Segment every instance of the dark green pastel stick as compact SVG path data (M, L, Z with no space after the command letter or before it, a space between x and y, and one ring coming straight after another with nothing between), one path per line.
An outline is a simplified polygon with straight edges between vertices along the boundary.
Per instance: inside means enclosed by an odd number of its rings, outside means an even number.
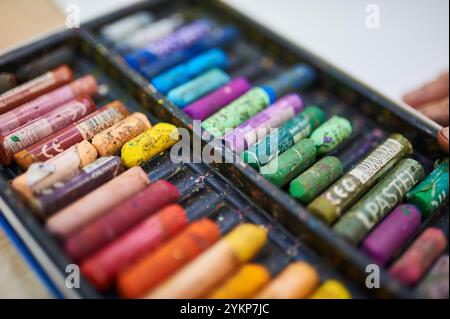
M316 147L314 141L311 139L304 139L266 165L260 168L260 174L277 186L281 187L300 174L314 163L316 159Z

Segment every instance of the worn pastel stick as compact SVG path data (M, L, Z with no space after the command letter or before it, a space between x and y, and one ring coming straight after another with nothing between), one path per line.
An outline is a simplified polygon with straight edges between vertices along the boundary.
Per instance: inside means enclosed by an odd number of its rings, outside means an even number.
M12 186L23 198L28 199L32 198L34 193L38 193L49 187L50 187L75 175L82 168L96 160L98 154L94 147L86 141L84 141L72 147L46 162L36 163L31 166L30 167L27 172L15 178L12 182Z
M13 161L14 154L40 141L50 135L64 128L82 118L95 111L95 105L91 99L87 97L79 98L65 104L46 114L36 121L26 124L4 136L0 136L0 160L4 165L8 165Z
M118 44L121 48L132 49L137 49L145 47L147 44L157 40L169 34L175 30L183 24L184 20L182 16L178 14L173 15L168 17L157 21L141 28L137 30L134 34L130 34L129 37L125 38Z
M109 212L113 208L144 189L149 183L148 177L140 167L135 167L125 172L60 211L47 220L46 227L49 232L59 237L66 238L94 220Z
M346 119L338 116L334 116L323 124L312 133L310 138L313 139L316 145L318 155L323 155L328 153L335 149L343 142L349 138L352 132L352 126L350 122Z
M344 285L340 282L336 280L327 280L311 295L310 299L350 299L352 298L351 294Z
M71 47L65 46L60 47L60 48L53 50L48 53L29 62L19 67L16 73L19 80L22 82L32 79L40 75L61 65L70 64L73 60L74 56L74 52Z
M112 232L116 229L123 234L114 241L108 244L83 261L81 266L82 271L88 278L92 284L101 290L107 289L113 282L119 273L146 255L152 252L184 229L189 223L190 211L177 204L172 204L166 206L160 210L149 216L133 227L124 232L125 228L117 225L103 223L103 228L96 229L106 234L104 227L109 227ZM217 207L213 206L209 210L203 209L198 215L208 215L215 211ZM129 225L132 224L127 220L127 216L122 216L121 220ZM131 219L137 221L136 214L132 213ZM104 237L103 245L108 242L108 238ZM111 222L111 217L107 221Z
M404 159L361 199L334 225L333 230L340 236L356 246L368 233L372 229L396 206L402 201L406 193L411 189L425 177L425 172L421 164L412 159Z
M203 120L207 118L211 115L241 96L249 90L251 89L251 84L244 78L237 78L224 86L218 89L212 93L198 100L184 108L183 111L190 116L193 120Z
M316 149L314 141L311 139L303 139L278 157L277 157L266 165L260 168L260 174L265 178L277 186L280 187L284 186L297 176L313 165L316 160Z
M447 245L447 239L444 233L440 229L434 228L427 228L389 269L389 274L394 278L406 285L411 286L417 283L432 264L437 257L442 253Z
M186 25L162 38L155 41L149 44L142 49L135 53L132 53L124 56L125 61L133 68L137 69L142 65L169 55L175 52L186 48L192 45L197 41L211 33L214 25L207 19L200 19Z
M449 256L447 255L439 258L428 274L424 278L419 285L417 290L420 295L426 298L433 299L449 299Z
M331 224L337 219L349 208L354 204L376 183L399 162L404 157L412 153L412 145L406 138L399 134L392 134L387 140L373 151L352 170L346 174L336 182L321 195L311 202L308 208L312 213L326 223Z
M139 298L149 292L189 262L204 252L220 239L221 233L219 225L208 218L205 218L191 224L179 234L153 253L148 254L133 265L123 271L119 276L117 282L119 293L122 297L129 298Z
M256 168L263 166L271 161L277 156L282 154L301 140L309 136L311 132L324 123L326 117L323 111L316 107L310 106L291 120L290 120L276 131L272 133L242 153L243 160L250 165Z
M121 158L114 156L104 157L98 159L94 162L84 167L74 176L63 181L57 182L50 186L34 193L30 200L30 204L34 212L43 218L47 218L57 211L69 205L80 198L99 187L120 174L123 170Z
M90 75L81 78L41 96L10 111L4 114L0 115L0 134L6 134L18 128L23 125L36 120L54 109L71 101L81 97L94 95L98 91L97 83L94 77Z
M114 101L86 117L51 135L39 142L15 154L14 159L19 166L24 169L28 168L33 162L45 161L53 157L74 145L84 140L91 140L95 135L117 123L128 115L128 111L122 103L118 101Z
M192 59L165 72L152 79L151 83L158 91L164 94L168 93L169 91L186 83L190 80L214 68L225 69L228 67L229 63L228 57L226 53L220 49L212 49L197 56Z
M290 183L289 191L292 197L293 197L305 204L309 203L322 192L339 178L343 175L343 168L340 160L335 157L329 156L323 158L296 178Z
M131 140L122 147L121 156L124 166L128 168L137 166L149 160L158 154L168 149L179 141L179 136L178 129L173 125L166 123L158 123L157 125Z
M230 81L230 76L223 71L219 69L215 68L172 90L167 94L168 99L178 107L183 108L202 97L209 93L226 84Z
M367 237L363 242L361 246L364 252L370 256L378 265L383 266L387 264L394 256L408 239L412 237L421 224L421 214L417 207L409 204L405 204L399 206L380 223Z
M304 105L303 101L297 94L291 94L277 100L273 105L267 108L236 128L231 132L226 134L223 138L228 147L229 147L237 153L240 153L257 142L268 134L270 129L277 128L286 121L292 118L303 109Z
M20 85L0 95L0 114L5 113L50 91L71 81L73 77L72 70L67 65L63 65L36 78Z
M183 298L187 299L204 297L218 285L222 281L241 265L255 256L267 241L267 230L260 226L249 224L241 224L232 231L221 240L178 272L147 295L146 298L155 299L176 299ZM214 269L214 272L205 272L204 269Z
M307 298L315 289L319 283L319 276L316 270L310 265L304 262L295 262L291 264L268 284L264 289L257 294L255 298L262 299L298 299Z
M100 31L101 36L111 41L118 41L123 39L135 32L146 25L150 24L154 19L153 15L149 12L145 11L141 11L131 15L109 24L102 28Z
M146 115L138 112L132 114L113 126L94 136L92 140L92 144L97 150L100 156L106 156L113 155L120 151L125 143L151 128L151 125Z
M233 129L258 113L273 102L279 97L292 91L306 89L316 80L316 74L314 70L308 66L302 64L297 65L286 71L273 80L261 86L253 89L220 110L212 116L202 123L202 127L213 136L217 137L221 137L229 130Z
M2 73L4 72L0 73L0 94L1 94L13 88L17 85L17 80L15 75L11 73Z
M435 211L447 200L449 192L449 163L447 158L439 164L436 168L425 180L412 190L406 194L407 201L412 204L418 207L425 218L430 216Z
M239 30L233 26L226 26L222 28L214 28L212 33L203 38L200 39L191 46L182 50L177 51L161 59L149 63L143 66L139 69L140 73L145 76L149 80L167 70L180 64L185 62L199 54L203 53L212 48L225 48L238 38L239 34Z

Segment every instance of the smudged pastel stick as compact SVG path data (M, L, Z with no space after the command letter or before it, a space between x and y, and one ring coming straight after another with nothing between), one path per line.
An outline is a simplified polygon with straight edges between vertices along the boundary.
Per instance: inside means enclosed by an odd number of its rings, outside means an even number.
M78 120L95 111L95 105L91 99L87 97L79 98L65 104L46 114L36 121L26 124L4 136L0 135L0 160L4 165L8 165L13 161L14 154L40 141L50 135L64 128Z
M314 131L313 132L310 137L315 143L317 151L317 155L323 155L328 153L335 149L346 140L349 138L352 132L352 124L346 119L338 116L334 116L327 121Z
M0 115L0 134L6 134L16 129L25 124L36 121L38 119L54 109L71 101L86 96L91 96L97 93L98 88L96 80L93 76L88 75L47 93L4 114Z
M120 19L101 28L100 33L103 37L111 41L118 41L123 39L126 37L131 35L138 30L146 25L152 23L154 19L153 15L149 12L145 11L140 11L124 18Z
M439 258L430 271L421 282L418 287L417 290L419 294L426 298L435 299L449 299L449 256L447 255Z
M51 217L46 223L46 227L49 232L59 237L64 238L77 231L97 218L107 213L113 208L144 189L150 183L146 174L140 167L135 167L123 173L94 191L88 194Z
M82 168L96 160L98 154L94 147L87 141L83 141L55 157L46 162L33 164L25 173L15 178L12 182L12 187L23 197L28 200L33 197L33 193L38 193L51 186L75 175Z
M327 280L311 295L310 299L350 299L352 298L351 294L344 285L340 282L336 280Z
M154 252L146 255L138 261L120 273L117 281L117 285L120 295L127 298L138 298L143 296L148 293L162 283L173 274L207 250L232 228L240 221L236 217L235 212L228 212L215 222L207 217L194 222L176 236L169 241Z
M444 233L440 229L434 228L427 228L389 269L389 274L393 277L406 285L411 286L417 283L439 255L443 252L447 244L447 239Z
M257 294L255 298L260 299L296 299L307 298L315 289L319 283L319 276L316 270L310 265L304 262L295 262L291 264L268 284L264 289Z
M221 240L178 272L147 295L146 298L155 299L176 299L180 298L187 299L204 297L218 285L222 281L233 272L242 264L253 258L265 244L267 240L267 230L260 226L252 224L241 224L232 231ZM214 269L214 272L206 272L205 269Z
M308 205L308 209L316 216L328 224L332 224L337 219L351 206L355 203L376 183L400 161L404 157L412 153L412 145L406 138L399 134L393 134L382 144L372 152L353 169L336 182L321 195Z
M399 206L380 223L367 237L363 242L361 246L364 252L370 256L378 265L382 266L386 265L407 240L412 237L420 226L422 221L420 210L415 206L409 204L405 204Z
M332 227L334 231L349 242L355 245L359 243L368 233L372 229L396 206L402 201L406 193L425 177L425 172L421 164L412 159L404 159L361 199Z
M0 94L1 94L11 89L16 86L17 80L15 75L10 73L2 73L4 72L0 73Z
M91 140L95 135L117 123L128 115L128 111L122 103L118 101L114 101L86 117L51 135L39 142L15 154L14 158L16 162L21 168L26 169L33 163L41 161L45 161L53 157L67 149L73 145L84 140Z
M71 81L73 77L72 71L66 64L46 73L34 79L20 85L0 95L0 114L5 113L50 91Z
M202 209L193 216L189 207L184 208L179 205L173 204L165 207L153 215L148 217L134 227L130 229L116 240L105 246L90 257L84 260L81 265L81 270L87 277L94 286L101 290L108 289L119 273L127 267L131 265L147 254L152 252L177 234L188 225L190 221L189 217L198 217L208 215L212 213L217 209L213 206L208 209Z

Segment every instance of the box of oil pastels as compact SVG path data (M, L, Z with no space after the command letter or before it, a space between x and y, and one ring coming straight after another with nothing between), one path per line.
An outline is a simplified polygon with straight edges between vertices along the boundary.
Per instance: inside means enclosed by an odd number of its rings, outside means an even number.
M448 160L434 141L436 130L432 123L390 101L308 52L287 42L274 33L218 1L144 1L85 24L80 30L66 30L0 56L0 173L0 209L52 281L67 298L284 298L448 298Z

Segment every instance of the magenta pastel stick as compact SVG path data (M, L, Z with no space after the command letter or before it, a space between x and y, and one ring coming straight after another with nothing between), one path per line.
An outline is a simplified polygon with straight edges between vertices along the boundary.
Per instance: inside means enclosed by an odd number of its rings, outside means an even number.
M383 266L389 262L389 261L401 247L415 232L420 227L421 221L421 214L418 208L410 204L406 204L397 207L386 217L384 221L375 228L362 243L362 248L378 265Z
M218 111L223 107L229 104L235 100L251 89L251 84L244 78L237 78L228 84L220 88L212 93L184 108L184 112L189 115L192 119L197 120L202 120L206 119Z
M225 143L233 150L237 153L240 153L261 139L269 133L270 129L277 128L286 121L294 117L299 112L303 110L304 104L302 99L296 94L290 94L279 99L275 103L233 130L224 136Z

